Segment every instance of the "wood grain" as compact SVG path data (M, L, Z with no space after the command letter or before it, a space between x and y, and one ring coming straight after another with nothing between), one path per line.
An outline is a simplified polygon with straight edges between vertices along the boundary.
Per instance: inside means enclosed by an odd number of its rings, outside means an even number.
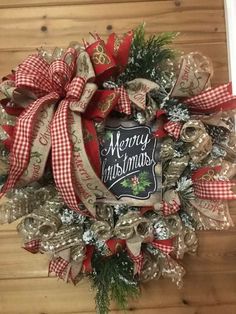
M76 4L76 5L89 4L103 4L118 3L145 2L142 0L87 0L30 0L32 1L26 0L1 0L0 7L4 7L11 8L19 7L40 6L55 6L59 5L66 6ZM165 1L173 4L176 8L185 7L188 5L195 8L201 7L204 8L216 8L223 9L223 2L220 0L210 0L202 2L185 0L184 1L168 0L163 0L159 2ZM155 0L148 0L144 3L151 2L158 2Z
M45 313L49 314L54 313L60 314L65 313L85 313L90 312L94 313L93 294L87 281L83 281L76 287L64 283L53 278L29 278L18 280L19 279L3 280L0 281L0 312L6 314L34 314ZM235 305L236 289L236 274L210 274L186 275L184 288L178 290L170 281L166 280L154 281L144 285L142 288L142 296L137 300L130 302L129 308L133 311L136 309L156 309L156 314L159 309L174 307L189 308L195 307L209 306L208 307L220 304L230 304ZM112 304L111 309L116 309L115 304Z
M184 52L199 51L211 58L214 68L213 86L221 84L228 81L227 54L223 0L165 0L159 1L125 0L0 0L0 76L5 75L38 47L42 46L49 47L61 46L65 47L70 41L79 40L86 37L89 31L96 31L106 37L114 30L120 34L136 26L145 21L148 34L166 31L182 32L177 38L174 47ZM186 256L182 262L187 271L184 288L179 291L169 280L162 280L145 284L142 288L142 297L135 301L131 301L127 313L148 314L160 313L165 314L236 314L236 227L224 232L199 232L199 248L197 256ZM54 278L47 278L47 268L48 260L47 256L30 254L21 248L21 241L15 230L17 222L10 225L0 226L0 314L89 314L96 313L92 294L87 280L82 282L77 287L58 281ZM233 219L236 224L236 202L231 202L230 206ZM121 314L113 303L111 314Z
M134 27L145 21L147 25L146 29L148 33L171 31L181 32L181 36L177 37L177 42L184 43L193 43L225 42L225 27L223 9L219 7L191 6L196 0L190 0L183 3L180 8L175 6L173 1L158 1L143 3L144 2L128 3L116 3L87 5L31 7L23 7L19 9L5 8L1 9L0 29L0 49L4 48L13 49L20 47L38 47L42 45L63 46L67 45L71 40L79 40L87 36L88 30L97 32L102 35L107 35L110 31L107 30L108 26L113 30L119 33Z

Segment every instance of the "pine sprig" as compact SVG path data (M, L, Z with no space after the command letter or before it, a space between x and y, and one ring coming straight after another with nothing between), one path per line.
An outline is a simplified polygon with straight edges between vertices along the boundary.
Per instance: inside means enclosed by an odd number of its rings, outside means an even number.
M126 252L121 252L116 255L105 257L100 254L96 252L93 257L92 263L93 267L93 272L91 276L93 287L96 291L95 302L96 300L96 309L99 314L107 314L109 311L110 302L112 299L115 300L120 309L125 310L127 307L129 298L136 298L139 294L139 290L138 285L133 276L133 265L132 261L128 257Z
M118 77L118 84L123 84L136 78L145 78L155 82L161 81L163 76L168 70L167 62L174 59L177 53L166 45L172 44L173 39L176 37L176 33L171 32L167 32L157 35L152 35L146 39L145 33L145 29L144 25L140 25L134 32L134 38L132 43L131 48L130 58L127 66L125 71Z

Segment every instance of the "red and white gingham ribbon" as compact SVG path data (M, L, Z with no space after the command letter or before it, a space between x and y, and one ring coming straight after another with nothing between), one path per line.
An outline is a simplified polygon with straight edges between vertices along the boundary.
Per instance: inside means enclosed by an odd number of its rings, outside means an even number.
M232 83L228 83L217 87L203 92L184 101L185 105L186 103L190 109L197 112L199 111L212 112L223 110L227 110L231 109L236 108L236 96L232 95Z
M30 154L31 142L33 131L34 124L37 116L45 102L51 103L55 101L59 98L57 93L53 92L49 94L40 98L31 104L22 114L18 120L16 124L15 130L14 139L12 146L10 157L10 166L9 173L7 181L3 187L1 192L1 196L10 189L14 187L21 176L27 167L30 159Z
M164 216L166 216L174 214L179 211L180 207L180 206L177 202L173 200L173 202L174 203L170 204L165 201L162 202L163 205L162 208Z
M62 279L64 279L66 276L67 270L68 272L68 267L70 263L64 259L60 257L57 257L57 258L50 261L49 266L49 271L48 269L49 274L51 273L55 273L56 276Z
M210 181L202 180L195 180L197 181L193 181L193 186L195 195L200 198L204 199L215 200L235 200L236 198L236 194L232 191L232 187L236 187L236 182L219 180Z
M169 121L164 124L164 130L168 132L168 134L176 139L178 139L180 137L180 133L182 128L182 123L179 122Z
M128 250L128 253L133 262L135 266L135 273L141 274L140 273L143 266L143 261L144 259L142 251L137 255L136 256L131 253L132 252Z
M169 255L174 249L173 243L172 239L169 239L165 240L155 240L151 243L153 247L157 248L158 249L164 253L164 254Z
M41 240L32 240L24 244L23 248L28 251L32 253L38 253L41 245Z
M116 105L115 110L119 111L120 113L124 113L128 115L132 114L131 113L131 101L130 101L128 93L123 86L119 87L115 90L118 91L120 94L120 98L119 98L117 106Z
M217 176L221 170L221 166L216 166L214 167L202 167L195 171L192 175L192 180L193 184L194 192L196 196L203 199L216 200L232 200L236 199L236 194L232 190L236 185L236 181L230 181L229 179L223 180L217 178Z

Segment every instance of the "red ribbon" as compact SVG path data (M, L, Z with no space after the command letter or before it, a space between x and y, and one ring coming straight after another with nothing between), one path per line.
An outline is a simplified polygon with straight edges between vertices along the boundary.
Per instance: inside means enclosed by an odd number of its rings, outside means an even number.
M197 112L204 113L212 113L217 112L222 110L224 111L231 110L236 108L236 97L232 93L232 83L228 83L205 91L184 101L184 103L188 105L189 109L194 112L199 113Z
M67 269L70 263L62 258L61 257L57 257L56 259L51 260L49 264L48 275L50 275L50 273L55 273L55 275L61 279L65 279L66 275ZM71 279L69 275L69 278Z

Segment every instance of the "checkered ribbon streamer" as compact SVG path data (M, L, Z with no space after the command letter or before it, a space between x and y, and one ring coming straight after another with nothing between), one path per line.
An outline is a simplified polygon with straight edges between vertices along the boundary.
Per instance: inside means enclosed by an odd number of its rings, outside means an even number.
M23 248L28 251L32 253L38 253L41 246L41 240L32 240L24 244Z
M62 279L64 279L64 278L66 274L69 263L69 262L60 257L57 258L52 260L51 260L49 264L49 271L48 269L49 274L51 273L55 273L56 276Z
M30 156L31 141L33 130L33 128L37 114L40 112L41 108L45 102L55 101L58 97L57 93L54 92L40 98L34 102L25 110L16 123L14 141L12 144L12 147L10 157L10 166L8 179L3 187L1 192L1 196L7 192L10 189L14 187L26 168L29 162Z
M60 192L63 198L66 202L70 208L80 211L78 207L78 201L75 195L74 190L75 180L73 176L73 168L71 149L72 149L70 140L68 132L63 131L67 129L68 117L68 110L66 101L62 101L55 115L52 123L51 134L52 141L54 145L52 147L52 158L54 178L57 187L60 187ZM65 158L67 161L65 164Z
M173 201L173 204L169 204L165 201L163 201L162 204L163 204L162 208L164 216L166 216L174 214L179 211L180 207L180 205L175 201Z
M144 259L143 254L141 251L137 256L133 255L130 251L128 252L130 257L135 265L136 274L137 273L139 274L140 273L143 266L143 261Z
M178 139L180 137L180 133L182 128L182 124L180 122L168 121L168 122L164 124L164 130L169 133L168 134L176 139Z
M118 91L120 94L120 98L119 98L117 106L116 105L115 110L119 111L121 113L126 113L124 114L130 115L131 113L131 102L129 98L129 96L127 92L123 86L119 87L115 90Z
M199 179L200 180L193 180L193 184L194 192L196 196L203 199L216 200L235 200L236 198L236 194L231 189L236 187L236 182L229 181L217 180L208 181Z
M187 104L189 108L196 112L201 111L213 112L215 111L226 110L236 108L236 96L232 95L232 83L228 83L218 87L205 91L184 101L185 104Z
M164 254L169 255L174 249L173 243L172 239L168 239L166 240L155 240L150 244L154 247L158 249L164 253Z

